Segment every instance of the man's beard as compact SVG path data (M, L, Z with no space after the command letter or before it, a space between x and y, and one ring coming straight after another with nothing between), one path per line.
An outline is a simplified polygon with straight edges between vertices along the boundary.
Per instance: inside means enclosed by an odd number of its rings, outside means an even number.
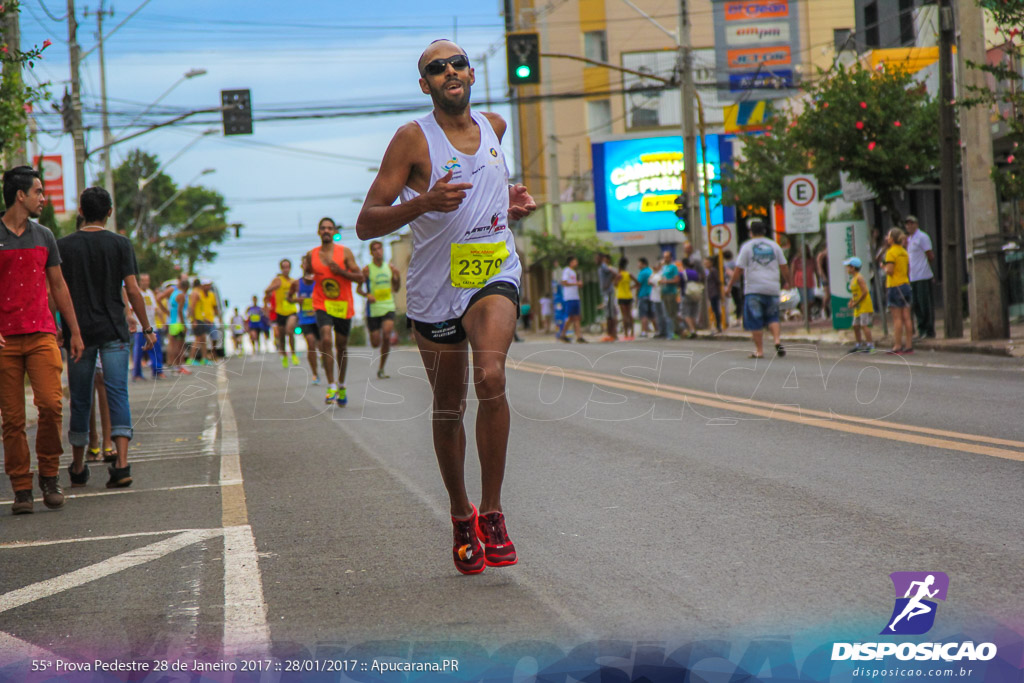
M41 207L35 211L29 211L28 216L33 219L38 219L41 215L43 210L43 206L39 206Z
M438 90L431 88L431 97L436 107L446 114L453 115L457 115L463 113L469 105L471 89L470 85L466 82L459 79L463 89L463 95L456 100L452 100L444 96L444 88L450 81L446 81L442 88Z

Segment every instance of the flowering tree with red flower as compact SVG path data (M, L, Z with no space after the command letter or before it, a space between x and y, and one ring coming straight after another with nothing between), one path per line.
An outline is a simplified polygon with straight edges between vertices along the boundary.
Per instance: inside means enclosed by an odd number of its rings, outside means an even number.
M780 112L775 114L768 120L766 131L740 135L743 144L732 169L725 169L723 204L735 206L746 215L768 217L771 202L782 203L784 178L787 174L810 172L813 167L813 154L795 134L796 122L791 114ZM822 191L829 192L838 183L837 179L831 182L826 179Z
M823 72L807 89L810 101L796 120L794 134L798 142L813 152L814 170L819 178L836 176L839 171L847 171L853 180L865 183L891 213L894 223L900 218L894 198L912 183L935 173L939 165L938 103L912 75L898 68L868 69L858 62L849 67Z
M23 150L26 142L26 132L29 112L33 103L43 100L46 96L45 87L34 88L25 86L20 69L25 67L32 68L35 61L41 57L44 50L51 44L49 40L24 52L8 44L3 32L8 24L8 17L20 11L18 0L0 0L0 65L2 65L2 79L0 79L0 160L6 159L12 152Z

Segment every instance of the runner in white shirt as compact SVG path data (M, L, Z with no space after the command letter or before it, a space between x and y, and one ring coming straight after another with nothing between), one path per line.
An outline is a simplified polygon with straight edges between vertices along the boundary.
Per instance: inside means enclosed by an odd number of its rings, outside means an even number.
M537 207L523 185L508 186L508 172L500 142L507 125L499 115L471 112L469 102L475 75L464 50L447 40L433 42L419 58L420 90L434 101L433 112L400 128L388 148L357 220L357 235L364 240L380 238L408 224L413 232L413 251L407 278L407 312L433 392L433 441L443 480L448 491L454 532L453 559L457 569L464 574L480 573L487 566L515 565L517 553L506 531L501 496L511 413L505 395L505 359L514 335L519 308L520 265L508 222L523 218ZM465 433L462 423L470 347L473 352L473 379L479 404L476 431L482 478L482 495L479 511L469 500L464 481Z

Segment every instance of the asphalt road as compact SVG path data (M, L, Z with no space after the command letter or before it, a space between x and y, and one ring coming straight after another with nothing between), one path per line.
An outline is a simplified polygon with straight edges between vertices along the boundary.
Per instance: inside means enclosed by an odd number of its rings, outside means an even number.
M384 655L416 643L445 642L452 655L514 647L567 649L603 638L636 641L788 634L810 630L878 632L893 606L893 570L946 571L952 583L942 617L964 629L1011 621L1024 612L1024 537L1024 432L1020 421L1024 367L1020 360L952 354L844 356L839 349L790 347L786 358L748 360L749 343L701 341L625 345L515 344L508 373L508 397L514 413L503 503L520 564L464 578L451 566L448 509L430 441L430 391L416 350L404 347L391 357L389 380L376 380L370 349L357 349L349 366L349 407L324 407L322 388L309 386L305 366L284 371L273 357L238 358L179 380L133 384L133 488L109 493L100 467L62 510L11 517L9 483L0 483L0 654L67 658L216 658L221 649L287 657L334 650ZM476 402L470 399L467 420L469 490L479 498L479 474L473 440Z

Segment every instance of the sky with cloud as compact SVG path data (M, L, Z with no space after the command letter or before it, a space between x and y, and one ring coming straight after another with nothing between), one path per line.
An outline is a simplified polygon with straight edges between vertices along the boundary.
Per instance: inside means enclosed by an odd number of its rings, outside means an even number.
M217 113L194 116L191 123L158 130L114 148L114 165L134 146L168 160L195 142L165 169L178 184L189 184L207 167L217 171L194 181L223 193L231 209L228 220L244 224L240 240L232 237L218 249L220 257L200 274L216 278L223 294L235 305L262 291L274 276L280 257L297 258L316 243L315 226L321 216L331 216L343 226L353 226L378 162L397 127L427 111L430 99L418 91L416 61L425 46L438 37L454 37L466 49L477 72L473 100L479 105L485 98L484 53L497 46L487 63L491 98L502 99L505 91L503 27L499 0L452 0L442 3L402 0L359 2L352 0L304 0L300 3L267 2L263 0L127 0L113 3L114 17L103 20L106 35L141 5L141 9L108 39L105 46L108 99L115 131L143 111L192 69L205 69L207 74L180 82L147 116L150 121L179 112L219 106L221 89L249 88L256 112L336 112L346 109L390 109L422 104L423 112L308 120L256 121L253 136L222 137ZM69 80L66 20L66 3L59 0L22 0L22 48L52 40L29 79L50 83L51 94L59 101ZM40 128L57 132L39 134L39 151L64 156L66 196L74 195L73 149L69 136L59 134L59 116L40 117ZM98 51L87 55L81 69L84 107L98 109L100 90ZM95 45L97 0L76 3L79 43L86 52ZM345 240L362 264L369 260L366 248L347 232ZM98 130L88 133L87 148L103 144ZM90 184L102 170L91 162L87 170ZM504 148L511 160L512 141L506 136ZM508 107L496 105L493 109L508 117ZM196 141L210 127L218 132ZM99 118L86 115L86 124Z

